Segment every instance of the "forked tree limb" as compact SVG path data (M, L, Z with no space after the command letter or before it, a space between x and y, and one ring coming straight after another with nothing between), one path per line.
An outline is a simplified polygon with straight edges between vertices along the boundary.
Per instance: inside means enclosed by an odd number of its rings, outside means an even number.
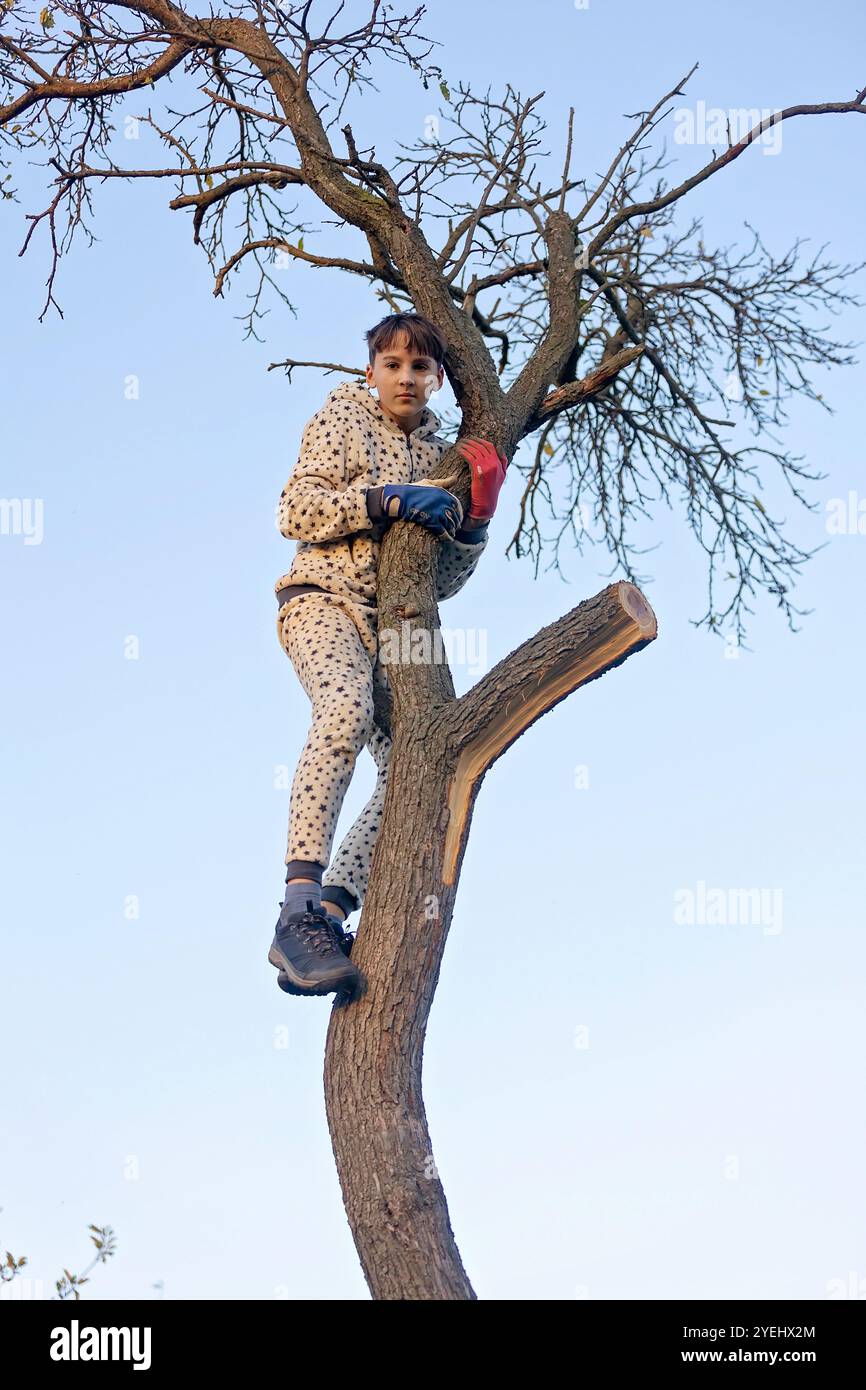
M582 603L517 648L462 697L455 698L448 665L404 656L387 667L394 698L393 746L381 829L374 850L368 891L352 957L362 972L366 986L348 1007L333 1007L326 1049L324 1080L329 1127L346 1213L372 1297L387 1300L469 1300L476 1298L455 1240L444 1189L434 1160L422 1093L422 1056L426 1029L451 920L473 804L487 768L535 720L576 689L610 670L656 637L656 618L639 589L620 581ZM410 523L397 522L382 545L391 553L380 571L380 606L386 617L434 635L438 626L427 569L437 541ZM407 571L422 574L416 616L403 618ZM484 930L481 917L472 926Z
M529 726L573 691L604 674L655 639L658 630L655 614L639 588L620 580L578 606L556 622L540 630L496 666L455 703L451 715L453 745L460 750L448 793L449 820L445 843L444 883L453 885L460 847L468 827L469 811L480 781L488 769Z

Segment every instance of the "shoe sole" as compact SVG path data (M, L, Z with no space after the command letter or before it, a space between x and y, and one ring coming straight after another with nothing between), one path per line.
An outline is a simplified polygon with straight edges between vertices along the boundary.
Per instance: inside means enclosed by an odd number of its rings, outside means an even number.
M322 991L318 996L311 994L310 990L297 988L291 984L283 970L278 970L277 983L281 990L295 997L325 997ZM332 992L337 1003L349 1003L356 997L354 988L345 987Z
M297 973L292 967L290 962L272 947L268 955L269 962L278 970L278 985L287 993L317 997L333 993L350 993L358 983L359 973L356 969L329 982L317 982L312 984Z

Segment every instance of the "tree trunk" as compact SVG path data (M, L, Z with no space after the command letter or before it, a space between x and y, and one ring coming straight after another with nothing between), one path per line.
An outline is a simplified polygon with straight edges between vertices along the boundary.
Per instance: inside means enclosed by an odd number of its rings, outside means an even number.
M364 991L348 1005L334 1004L327 1038L324 1079L328 1121L347 1214L364 1272L374 1299L475 1299L451 1229L445 1194L435 1168L422 1097L421 1070L425 1032L449 927L474 801L486 770L536 718L583 684L599 676L654 639L657 629L654 613L638 589L621 581L581 604L513 651L458 700L446 661L407 661L387 665L394 709L376 711L381 723L389 721L394 742L381 828L372 859L370 881L352 957L365 977ZM438 631L438 613L432 598L436 538L409 523L390 527L382 546L379 575L379 631Z

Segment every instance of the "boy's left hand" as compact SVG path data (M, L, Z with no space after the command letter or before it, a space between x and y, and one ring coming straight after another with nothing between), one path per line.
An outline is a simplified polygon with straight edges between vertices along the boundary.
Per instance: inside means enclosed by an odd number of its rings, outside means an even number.
M495 512L500 491L505 479L508 462L489 441L468 439L458 442L457 449L470 465L472 480L471 500L469 514L472 519L480 521L489 520Z

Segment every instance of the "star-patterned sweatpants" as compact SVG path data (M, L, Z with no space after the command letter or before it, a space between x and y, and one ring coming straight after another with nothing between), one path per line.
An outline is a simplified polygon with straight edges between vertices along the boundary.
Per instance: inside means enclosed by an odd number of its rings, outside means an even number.
M329 593L308 592L291 597L278 614L278 629L281 642L312 705L312 722L293 780L286 856L287 876L313 878L322 884L322 897L340 906L347 914L362 906L366 892L372 853L380 827L392 741L374 723L374 682L388 687L387 675L378 658L373 610L352 614L357 606ZM360 750L367 746L379 770L373 794L340 844L332 864L328 866L340 811Z

